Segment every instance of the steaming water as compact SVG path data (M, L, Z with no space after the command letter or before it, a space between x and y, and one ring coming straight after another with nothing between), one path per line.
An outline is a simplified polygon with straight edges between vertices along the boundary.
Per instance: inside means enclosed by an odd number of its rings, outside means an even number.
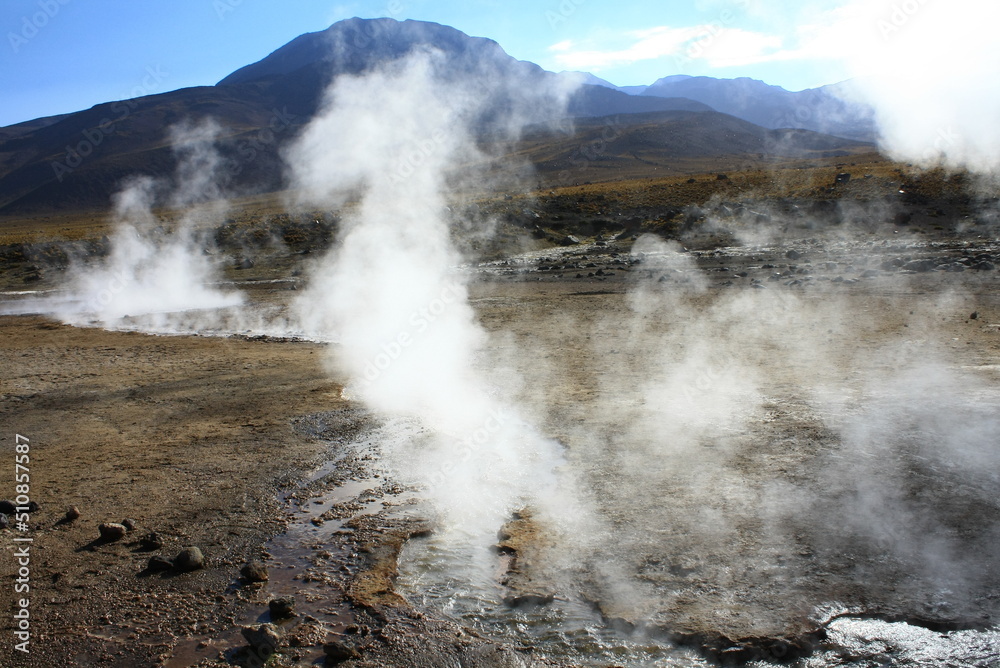
M469 561L478 561L487 556L457 552L433 538L411 540L402 553L397 587L408 601L472 628L484 636L520 644L533 649L541 656L571 660L582 665L605 666L611 661L633 665L669 666L705 666L710 664L690 650L679 649L665 642L639 636L624 635L607 626L592 606L581 600L560 597L547 605L512 608L504 602L505 592L496 579L484 577L482 569L468 567Z
M411 540L402 553L397 589L412 603L470 627L483 635L532 648L541 656L567 660L586 666L626 665L630 666L691 667L715 665L690 649L678 648L669 642L638 633L626 634L608 626L586 601L558 597L549 605L513 609L503 602L504 593L496 580L482 579L482 570L468 568L469 555L455 552L433 539ZM827 624L828 639L821 651L796 663L804 668L893 666L946 665L957 668L1000 666L1000 633L996 630L941 633L904 623L843 616ZM754 665L770 665L764 661L755 661Z

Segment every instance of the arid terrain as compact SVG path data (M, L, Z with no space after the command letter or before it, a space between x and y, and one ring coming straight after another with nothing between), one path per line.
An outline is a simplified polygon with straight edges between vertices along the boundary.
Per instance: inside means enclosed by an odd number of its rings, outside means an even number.
M904 622L935 634L953 665L996 665L999 515L995 441L1000 395L1000 254L991 197L968 195L962 180L873 159L870 163L790 167L771 182L757 170L582 185L474 201L475 212L496 222L493 241L473 240L464 249L479 256L463 269L477 320L490 337L482 368L519 377L511 398L546 436L562 445L582 503L566 512L590 514L592 533L564 542L528 507L497 530L495 604L484 613L420 565L435 545L434 515L379 439L394 427L353 401L326 360L331 344L245 331L219 336L163 335L70 326L40 312L74 258L106 254L108 227L99 216L10 221L3 227L0 406L6 431L0 451L12 470L16 433L30 439L31 526L3 530L3 599L13 596L15 536L31 536L31 654L9 651L14 624L4 619L2 666L195 666L254 665L293 666L703 665L707 662L818 660L818 665L870 665L893 652L849 647L838 618ZM246 201L213 231L227 284L246 291L250 306L283 307L303 286L309 261L335 240L340 211L290 218L272 200ZM202 550L205 566L189 572L150 564L192 546ZM240 629L274 621L281 637L271 644L249 640ZM119 539L102 539L98 525L128 521L135 527ZM268 601L292 596L294 616L284 618ZM266 582L244 570L252 560L264 563ZM570 621L575 604L592 617ZM845 169L854 175L848 184L833 181ZM11 478L0 498L14 497Z

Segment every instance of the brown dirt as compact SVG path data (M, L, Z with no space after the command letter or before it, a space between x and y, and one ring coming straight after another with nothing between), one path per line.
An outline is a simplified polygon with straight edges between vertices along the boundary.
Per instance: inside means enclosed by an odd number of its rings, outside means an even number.
M291 430L291 418L339 405L339 388L325 376L318 361L323 346L190 337L158 337L61 326L39 317L2 318L2 415L7 431L1 451L12 459L15 432L31 439L31 496L42 508L32 515L31 608L33 636L29 658L3 651L10 665L155 665L181 637L221 634L241 613L244 602L226 592L246 560L260 551L263 539L283 528L277 493L323 454L323 445ZM172 557L187 544L200 547L208 559L208 569L175 576L143 575L148 558L156 553ZM98 543L98 523L135 519L139 528L120 542ZM163 550L145 551L136 538L154 530L166 540ZM3 559L4 609L10 610L12 559ZM59 523L70 505L78 506L82 517L70 523ZM11 619L4 617L4 635L9 638ZM9 555L12 533L2 538Z
M31 439L31 496L42 508L31 515L32 654L0 653L0 666L223 666L241 644L238 626L265 620L268 597L295 592L303 615L285 628L289 644L276 666L320 660L323 641L348 637L365 650L365 666L434 665L444 657L470 666L520 665L506 648L408 608L392 587L399 551L408 538L427 529L425 524L363 509L404 492L372 478L371 455L336 449L367 426L323 369L323 345L285 341L152 336L65 327L42 317L0 317L0 414L6 427L0 457L13 457L15 432ZM614 378L623 387L639 387L649 370L644 358L629 354L627 287L646 271L627 262L627 245L575 247L566 258L541 259L526 268L500 267L472 292L483 326L498 334L497 356L527 348L538 353L522 363L529 379L535 364L559 371L524 402L542 407L539 424L572 447L572 426L611 409L626 423L632 407L609 400L601 379ZM1000 347L997 271L908 275L903 282L890 259L924 252L872 246L863 262L850 251L831 255L799 240L796 247L809 257L791 262L782 248L759 256L736 257L705 251L696 258L711 280L710 292L692 305L698 311L731 291L750 290L755 280L820 307L834 289L865 336L831 336L832 378L844 373L859 349L876 358L881 347L912 325L928 326L919 333L943 342L953 360L996 384ZM660 620L684 634L720 628L733 637L786 628L791 608L772 605L774 589L760 588L752 565L743 573L729 573L726 564L761 549L762 529L748 522L729 552L699 563L694 539L679 534L664 562L643 564L678 594ZM732 457L732 471L746 478L799 475L806 455L828 443L829 435L786 391L800 372L788 361L775 362L773 401L751 448ZM891 601L883 610L897 613L911 603L889 580L876 592L851 584L854 571L817 572L813 557L829 547L804 534L801 553L779 556L792 561L786 572L799 579L785 594ZM262 586L239 583L239 569L249 558L267 558L287 526L301 524L304 512L326 533L306 534L294 560L271 563L272 579ZM525 516L511 530L505 546L522 557L511 586L532 578L531 565L544 559L542 531ZM187 574L145 574L150 555L173 556L186 545L199 546L208 558L207 568ZM98 542L98 523L135 519L139 528L120 542ZM15 561L3 558L1 604L9 610ZM976 249L957 242L926 253L956 259ZM166 538L163 550L146 551L136 540L150 530ZM338 496L340 487L359 480L371 483L376 493ZM600 600L608 618L638 619L637 613ZM308 474L333 457L345 457L337 469L312 480ZM744 626L746 608L768 609L757 629ZM935 298L958 288L963 299L938 305ZM657 497L633 514L663 512ZM83 514L72 523L59 521L72 504ZM1 535L5 555L12 554L14 531ZM0 625L9 640L13 622L6 617ZM880 555L855 554L873 567ZM729 589L742 599L721 601ZM820 318L802 327L826 328Z

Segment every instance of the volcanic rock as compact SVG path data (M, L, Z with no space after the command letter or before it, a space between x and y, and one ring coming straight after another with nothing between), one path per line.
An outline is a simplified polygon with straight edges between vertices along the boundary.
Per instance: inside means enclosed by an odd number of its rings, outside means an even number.
M794 249L790 249L785 253L785 257L791 260L797 260L801 258L802 254Z
M9 526L9 519L6 514L0 513L0 530L6 530Z
M330 666L339 664L345 661L359 657L358 651L352 647L337 641L333 641L324 644L323 649L325 656L325 665Z
M0 500L0 513L7 515L11 515L15 513L16 509L15 505L12 501L6 500Z
M79 510L76 506L72 506L67 509L64 518L68 523L74 521L79 518L81 514Z
M140 539L140 543L143 548L153 550L162 548L164 544L162 537L157 532L150 532L141 538Z
M265 659L270 657L279 646L281 637L278 628L272 624L267 623L259 626L253 626L243 627L241 632L251 648Z
M171 570L174 568L174 562L163 556L157 555L150 558L147 564L147 570L150 572L161 572Z
M272 599L269 603L269 611L273 619L282 619L294 616L294 607L295 601L294 597L281 597Z
M240 572L243 578L249 582L266 582L269 578L268 571L266 565L262 562L258 560L252 560L242 567Z
M174 558L174 564L177 569L183 571L193 571L203 568L205 564L205 559L201 550L196 547L186 547Z
M125 527L127 531L132 532L138 527L137 522L133 519L125 519L120 523Z
M115 523L101 523L98 528L102 540L109 541L115 541L119 540L125 536L127 532L126 527L121 524Z

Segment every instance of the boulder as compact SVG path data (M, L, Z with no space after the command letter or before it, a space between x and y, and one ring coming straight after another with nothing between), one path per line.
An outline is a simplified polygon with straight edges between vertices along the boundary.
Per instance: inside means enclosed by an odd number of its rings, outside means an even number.
M242 567L240 572L242 577L249 582L264 582L268 580L269 576L267 568L265 564L258 560L252 560Z
M242 635L253 650L262 658L267 659L275 652L280 645L281 636L277 627L269 623L256 626L243 627L241 631Z
M140 543L142 547L149 550L153 550L162 548L164 544L162 537L157 532L149 532L140 539Z
M186 547L178 553L174 560L174 566L179 570L187 572L204 568L205 560L203 553L198 547Z
M348 660L360 657L358 651L352 647L344 643L337 641L334 641L323 644L323 649L325 656L325 666L337 665Z
M152 572L160 572L172 570L174 567L174 563L168 557L157 555L150 558L147 564L147 571Z
M101 539L108 541L115 541L119 540L125 536L127 532L126 527L121 524L115 523L103 523L98 526Z
M294 607L295 601L294 597L280 597L272 599L269 603L269 611L272 619L284 619L294 616Z

